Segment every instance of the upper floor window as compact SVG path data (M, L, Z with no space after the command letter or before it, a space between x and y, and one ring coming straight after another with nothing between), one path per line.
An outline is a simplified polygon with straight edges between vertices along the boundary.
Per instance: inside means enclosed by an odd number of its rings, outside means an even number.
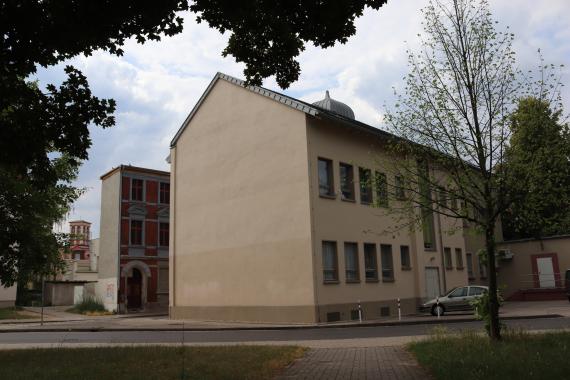
M466 253L467 270L469 279L473 279L475 278L473 269L473 265L472 254L470 253Z
M359 168L359 175L360 193L360 197L361 203L366 204L372 204L372 192L371 173L371 169Z
M375 175L376 194L377 198L377 205L381 207L388 207L388 197L387 180L385 174L380 172L376 172Z
M159 191L159 203L164 204L169 204L170 202L170 184L161 182L159 186L160 186Z
M159 224L159 246L163 246L164 247L169 246L169 223L161 222Z
M130 225L130 244L133 245L142 245L143 227L143 221L139 220L131 220Z
M131 184L131 200L138 201L143 201L143 193L144 181L140 179L132 179Z
M459 269L463 269L463 257L462 250L461 248L457 248L455 249L456 261L456 268Z
M452 259L451 248L447 247L444 247L444 265L446 269L452 269L453 265L452 264Z
M410 253L409 248L408 246L402 246L404 245L400 246L401 265L402 269L410 269L411 267Z
M398 200L405 200L406 195L405 192L405 186L404 177L400 175L396 175L394 179L395 181L395 188L394 190L395 194L395 198Z
M318 158L318 168L319 190L319 194L322 196L335 196L334 190L334 186L332 168L332 161L324 158Z
M345 163L340 163L339 167L340 175L340 180L342 199L344 200L348 200L355 201L354 182L354 173L353 166Z

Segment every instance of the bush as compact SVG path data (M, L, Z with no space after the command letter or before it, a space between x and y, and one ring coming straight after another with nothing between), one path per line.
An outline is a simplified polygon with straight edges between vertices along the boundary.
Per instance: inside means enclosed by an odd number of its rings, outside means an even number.
M104 306L101 300L96 297L92 296L85 296L81 302L75 305L72 309L72 311L82 314L95 313L103 313L106 311Z

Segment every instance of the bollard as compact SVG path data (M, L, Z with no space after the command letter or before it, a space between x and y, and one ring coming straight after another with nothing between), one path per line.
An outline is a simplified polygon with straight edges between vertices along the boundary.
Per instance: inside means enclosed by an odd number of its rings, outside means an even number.
M401 320L401 305L400 298L397 299L398 313L398 318L400 322Z
M439 296L436 300L436 306L438 320L440 317L440 313L439 300Z
M362 310L360 302L360 300L358 300L358 309L359 319L359 323L362 323Z

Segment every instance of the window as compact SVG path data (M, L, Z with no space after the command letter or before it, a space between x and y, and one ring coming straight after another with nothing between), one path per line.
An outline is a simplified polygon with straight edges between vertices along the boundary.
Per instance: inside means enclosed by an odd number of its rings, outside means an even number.
M360 197L361 203L366 204L372 204L372 192L371 173L371 169L359 168Z
M346 282L356 282L360 281L359 276L358 248L357 243L344 243L345 263L345 274Z
M131 228L130 235L130 244L133 245L142 245L143 223L143 221L139 220L131 220L130 224Z
M377 202L377 206L384 207L388 207L388 195L386 175L383 173L375 172L375 181Z
M456 263L456 268L459 269L463 269L463 259L462 250L461 248L457 248L455 249Z
M381 244L381 254L382 276L382 280L385 282L389 282L394 281L393 263L392 250L392 245L387 245Z
M337 246L336 242L328 241L323 241L322 245L323 265L323 276L324 282L338 282L338 265L337 250Z
M365 271L365 277L366 281L378 281L377 253L376 248L376 244L370 243L364 243L364 249Z
M468 273L468 277L469 279L473 279L475 278L473 270L473 266L472 255L471 253L466 253L467 269Z
M144 181L140 179L132 179L131 184L131 200L138 201L143 201L143 191Z
M461 287L457 288L451 292L450 292L448 296L451 297L466 297L467 295L468 288L466 287Z
M349 200L353 201L355 199L354 194L354 179L353 166L345 163L340 163L339 167L340 171L340 180L342 199L345 200Z
M159 225L159 246L161 246L165 247L169 246L169 223L164 222L160 222Z
M319 194L322 196L335 197L334 186L332 168L332 161L327 159L319 158L318 161L318 167L319 189Z
M481 257L479 257L479 267L480 277L481 279L485 279L487 276L487 265L483 262L483 258Z
M449 247L445 247L444 250L444 265L447 270L452 269L452 261L451 250Z
M406 197L405 192L405 188L404 177L396 174L395 179L395 196L397 200L405 200Z
M481 287L472 286L469 290L469 296L476 296L481 295L485 293L486 289Z
M401 265L402 269L410 269L411 267L410 255L409 248L408 246L400 246Z
M159 203L164 204L169 204L170 198L170 184L161 182L159 186L160 186L159 191Z

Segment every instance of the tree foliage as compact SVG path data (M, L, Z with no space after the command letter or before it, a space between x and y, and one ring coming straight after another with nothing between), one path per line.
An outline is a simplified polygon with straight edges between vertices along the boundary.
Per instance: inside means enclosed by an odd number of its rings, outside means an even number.
M423 10L424 16L421 48L417 51L408 51L409 73L405 79L404 95L397 95L398 100L394 109L387 112L386 122L391 132L399 138L391 142L390 148L403 158L394 163L393 172L404 179L408 200L401 213L423 227L425 240L435 214L454 222L457 229L466 227L482 236L488 269L490 325L489 333L492 339L500 339L495 252L496 231L501 214L507 210L511 202L509 190L512 175L505 163L511 133L510 116L519 98L534 92L538 87L544 96L549 92L544 80L534 81L516 68L516 60L512 46L514 35L507 30L497 31L486 0L431 0Z
M570 133L569 126L560 122L562 108L552 110L549 100L529 97L520 100L517 108L509 119L512 136L506 154L506 165L510 173L509 191L512 203L502 216L504 232L507 238L535 238L570 233Z

